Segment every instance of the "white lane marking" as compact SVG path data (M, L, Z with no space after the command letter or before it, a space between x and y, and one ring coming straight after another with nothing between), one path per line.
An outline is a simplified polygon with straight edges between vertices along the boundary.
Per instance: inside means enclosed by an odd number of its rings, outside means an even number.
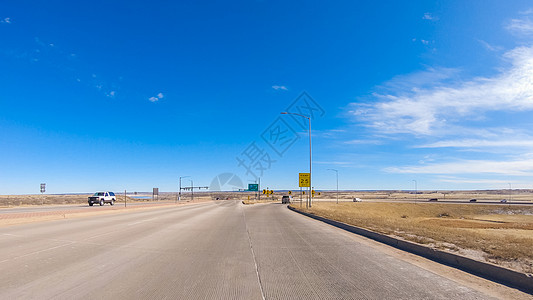
M2 234L6 236L19 237L23 237L25 236L20 235L5 233Z
M0 261L0 263L3 263L12 260L14 260L32 255L33 255L48 251L63 247L71 245L75 243L76 242L71 242L65 244L47 248L22 255Z
M260 289L261 295L263 300L266 300L265 295L262 284L258 266L252 242L249 231L245 213L243 206L240 206L244 221L245 225L245 227L249 243L249 245L253 259L255 267L256 275Z
M158 217L153 217L155 218L146 219L131 223L127 224L130 226L142 223L156 219L158 219Z

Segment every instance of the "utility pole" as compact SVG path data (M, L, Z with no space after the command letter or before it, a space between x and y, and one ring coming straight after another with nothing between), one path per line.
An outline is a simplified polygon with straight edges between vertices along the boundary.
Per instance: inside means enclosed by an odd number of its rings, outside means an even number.
M417 181L416 180L412 180L415 184L415 202L417 199Z
M189 179L191 182L191 186L189 187L184 187L180 188L180 192L182 190L191 190L191 201L195 200L194 199L194 189L199 189L197 190L206 189L206 190L210 187L205 186L201 186L195 187L193 183L193 180Z
M184 178L191 177L189 176L180 176L179 179L179 189L177 201L181 201L181 194L182 188L181 183L181 179Z

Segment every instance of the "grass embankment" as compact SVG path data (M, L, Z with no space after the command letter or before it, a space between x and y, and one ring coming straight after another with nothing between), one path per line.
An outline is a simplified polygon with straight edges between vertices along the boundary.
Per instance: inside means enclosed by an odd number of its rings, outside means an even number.
M0 195L0 207L10 207L30 205L57 205L80 204L87 204L88 197L93 194L78 194L56 195L48 195ZM135 196L127 196L127 203L136 202L145 202L152 201L151 197L143 199L135 198ZM175 195L161 195L158 199L158 201L175 201L176 197ZM116 193L116 203L124 203L124 195ZM195 200L202 198L203 199L207 197L195 197ZM184 200L189 200L189 198L184 198Z
M412 203L366 203L315 203L311 209L302 209L294 203L295 208L331 219L423 244L433 247L454 252L479 260L493 262L522 272L533 273L533 207L527 206L517 206L464 204Z

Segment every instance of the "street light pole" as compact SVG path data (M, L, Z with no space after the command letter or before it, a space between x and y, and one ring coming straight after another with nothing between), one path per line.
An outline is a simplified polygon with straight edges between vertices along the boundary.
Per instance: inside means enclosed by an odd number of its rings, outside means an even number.
M287 112L281 112L281 114L290 114L299 116L308 119L309 125L308 130L309 128L309 153L310 151L309 160L309 189L308 202L310 208L311 206L311 190L312 182L311 184L312 170L312 151L311 132L311 118L307 116L295 113Z
M339 201L339 197L338 182L338 170L334 169L329 169L327 170L331 170L336 172L336 187L337 189L336 188L337 197L336 202L338 205Z
M415 202L417 199L417 181L415 180L411 180L414 181L415 185Z
M190 179L191 183L191 202L194 201L194 194L193 190L194 192L194 186L193 181L194 180Z
M182 192L181 183L181 179L184 178L191 177L189 176L180 176L179 179L179 188L178 199L176 200L181 201L181 190Z

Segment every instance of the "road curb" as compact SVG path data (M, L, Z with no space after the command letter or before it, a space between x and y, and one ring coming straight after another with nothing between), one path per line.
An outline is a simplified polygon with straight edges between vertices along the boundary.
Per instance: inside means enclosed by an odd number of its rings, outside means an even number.
M365 229L305 212L300 211L292 207L286 206L291 210L314 219L318 220L350 232L355 233L402 250L457 268L472 274L518 289L529 294L533 294L533 276L518 272L492 264L478 261L459 255L446 252L421 245L411 242L394 238L389 236Z

